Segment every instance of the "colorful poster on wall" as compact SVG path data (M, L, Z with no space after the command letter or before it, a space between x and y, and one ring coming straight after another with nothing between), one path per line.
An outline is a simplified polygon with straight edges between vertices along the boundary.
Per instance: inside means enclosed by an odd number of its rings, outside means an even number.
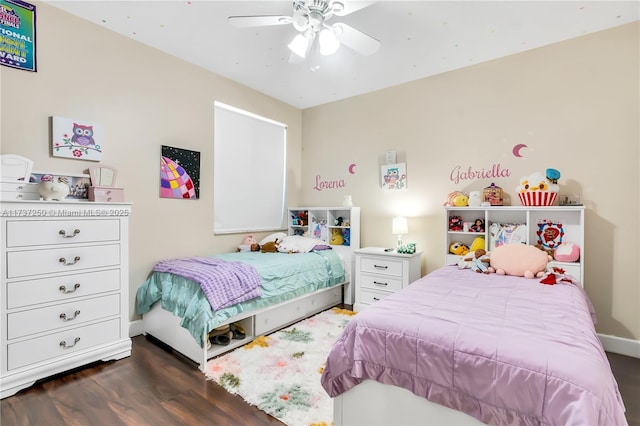
M394 190L406 189L407 184L406 163L398 163L394 164L387 164L382 166L381 171L382 176L382 180L381 184L383 189Z
M94 161L98 161L102 160L103 142L104 136L101 125L80 120L57 117L52 117L52 135L51 142L52 156L74 159Z
M164 198L199 199L200 152L166 146L162 146L161 160L160 165L160 197Z
M28 3L18 0L0 0L0 64L9 67L31 71L36 71L36 7Z

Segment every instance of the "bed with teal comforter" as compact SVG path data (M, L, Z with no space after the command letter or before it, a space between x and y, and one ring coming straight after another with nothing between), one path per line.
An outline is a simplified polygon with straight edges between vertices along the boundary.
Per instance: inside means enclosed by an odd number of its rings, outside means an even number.
M199 345L203 346L203 335L237 315L276 304L305 294L345 282L345 273L341 257L332 250L321 250L307 253L286 254L282 253L243 252L219 254L212 257L233 262L240 261L254 266L260 277L261 296L221 309L213 310L200 285L196 282L171 273L163 272L153 272L137 291L136 312L141 315L148 313L153 304L160 301L162 308L181 318L181 326L189 331Z

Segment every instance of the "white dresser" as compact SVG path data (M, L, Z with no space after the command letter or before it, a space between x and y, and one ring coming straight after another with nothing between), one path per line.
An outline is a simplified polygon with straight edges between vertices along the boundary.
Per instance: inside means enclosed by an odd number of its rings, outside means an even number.
M123 203L19 201L1 203L2 242L1 247L2 271L0 296L1 332L1 353L0 390L2 398L10 396L40 379L99 360L121 359L131 354L131 341L128 334L128 228L131 205Z
M418 251L413 254L400 254L395 251L387 251L383 248L373 247L367 247L355 251L355 285L356 289L354 311L359 311L397 291L406 287L421 276L421 262L422 252Z

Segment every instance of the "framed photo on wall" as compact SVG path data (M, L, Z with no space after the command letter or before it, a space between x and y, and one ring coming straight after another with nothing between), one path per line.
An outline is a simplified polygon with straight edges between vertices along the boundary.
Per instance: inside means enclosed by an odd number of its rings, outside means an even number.
M397 163L393 164L386 164L381 167L381 184L383 189L391 190L395 190L406 189L407 183L406 163Z

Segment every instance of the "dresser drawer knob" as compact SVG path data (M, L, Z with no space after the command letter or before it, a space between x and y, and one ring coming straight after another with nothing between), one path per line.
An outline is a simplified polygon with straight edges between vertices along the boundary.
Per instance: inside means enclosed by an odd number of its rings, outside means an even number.
M384 270L388 269L388 266L384 265L378 265L374 264L374 267L377 269L384 269Z
M75 256L74 259L73 263L67 263L67 262L66 258L63 257L59 259L59 262L63 264L65 266L69 266L74 265L80 260L80 256Z
M76 310L73 317L67 318L67 316L65 313L61 313L59 317L64 321L69 321L73 320L80 314L80 310Z
M373 281L373 282L375 285L386 286L389 284L385 282L381 282Z
M71 345L66 345L68 344L64 341L60 341L59 345L63 348L66 349L72 348L73 347L80 341L80 337L76 337L74 340L74 343Z
M72 238L79 234L80 232L80 230L79 229L75 229L72 235L67 235L65 230L61 230L60 229L59 234L65 238Z
M75 283L77 284L74 284L73 289L67 290L66 286L65 285L61 285L59 288L59 291L65 294L74 292L81 287L79 283Z

